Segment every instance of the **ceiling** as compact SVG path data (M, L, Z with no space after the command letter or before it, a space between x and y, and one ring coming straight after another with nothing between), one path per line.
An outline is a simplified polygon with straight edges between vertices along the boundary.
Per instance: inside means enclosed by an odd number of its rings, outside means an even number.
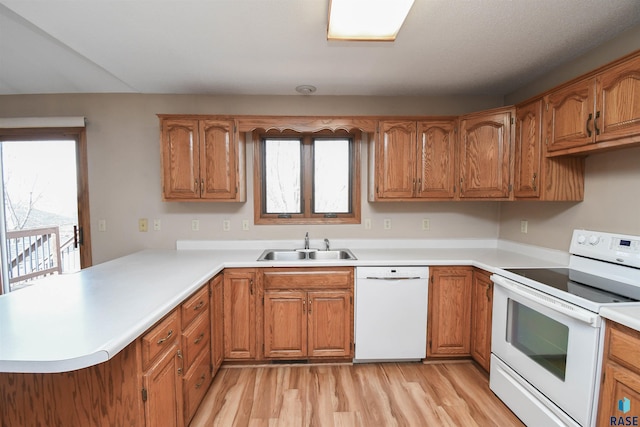
M599 45L640 22L640 0L416 0L395 42L330 42L326 40L326 25L329 0L0 0L0 94L85 93L125 93L295 95L295 86L309 84L317 87L316 95L502 95L510 93L555 67Z

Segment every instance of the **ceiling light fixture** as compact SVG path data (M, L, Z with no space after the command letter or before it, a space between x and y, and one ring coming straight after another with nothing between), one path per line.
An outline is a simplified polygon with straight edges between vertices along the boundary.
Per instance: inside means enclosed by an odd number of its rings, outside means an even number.
M309 95L313 93L317 90L315 86L311 85L300 85L295 88L296 92L297 92L304 95Z
M328 40L375 41L394 41L415 0L330 0L327 36Z

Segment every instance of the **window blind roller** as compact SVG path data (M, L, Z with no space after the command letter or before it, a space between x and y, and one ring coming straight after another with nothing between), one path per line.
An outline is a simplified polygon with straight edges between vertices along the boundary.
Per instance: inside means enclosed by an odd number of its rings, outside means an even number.
M71 116L67 117L26 117L4 118L0 118L0 129L19 128L56 128L85 127L85 117L77 116Z

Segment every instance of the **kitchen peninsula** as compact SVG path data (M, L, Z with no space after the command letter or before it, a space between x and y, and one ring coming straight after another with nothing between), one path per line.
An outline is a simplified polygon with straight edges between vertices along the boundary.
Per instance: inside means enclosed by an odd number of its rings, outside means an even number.
M220 242L215 250L209 242L181 242L178 250L145 250L89 268L73 275L52 277L35 286L0 297L0 391L10 404L2 412L2 424L9 425L51 424L82 425L131 424L142 425L166 409L150 403L151 397L141 393L145 379L141 360L145 359L141 336L156 324L162 325L176 309L225 268L295 267L401 265L469 265L492 271L498 267L558 265L565 260L560 252L492 240L424 241L420 242L386 241L386 249L370 249L374 242L334 242L353 250L358 260L336 261L256 262L263 249L277 247L295 247L295 242L244 242L244 250L233 241L230 249Z

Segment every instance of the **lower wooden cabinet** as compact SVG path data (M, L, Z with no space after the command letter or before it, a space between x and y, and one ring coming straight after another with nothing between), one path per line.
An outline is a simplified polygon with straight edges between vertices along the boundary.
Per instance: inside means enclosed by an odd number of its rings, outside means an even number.
M466 357L470 356L471 296L473 267L447 267L430 267L430 273L427 339L427 357Z
M162 426L183 426L182 383L180 376L183 362L181 351L174 342L142 376L142 399L144 403L145 426L149 427Z
M325 357L340 358L351 357L351 321L352 293L348 290L324 291L277 291L269 290L264 293L264 358L279 358L292 359Z
M490 278L490 273L479 269L474 269L473 276L471 307L471 357L489 373L490 367L491 341L492 312L493 294L493 283Z
M224 273L224 304L224 358L231 360L252 360L257 358L256 323L256 305L258 288L257 279L257 269L226 269Z
M264 357L268 359L313 359L318 358L349 359L353 358L353 268L310 268L304 269L288 268L264 270L263 287L264 285L263 329Z
M183 379L183 397L185 425L189 424L212 381L212 374L210 356L209 352L202 351L193 362L192 366L186 373ZM164 424L155 424L159 426Z
M210 312L211 320L211 348L212 370L212 376L215 376L215 374L222 364L224 357L224 300L223 291L224 285L223 274L218 274L210 281L211 291Z
M211 289L208 283L181 305L182 335L182 389L184 424L188 425L192 418L212 380L211 345L211 322L210 311Z
M597 421L597 426L624 425L638 425L640 418L640 332L607 320L605 336L603 367Z

